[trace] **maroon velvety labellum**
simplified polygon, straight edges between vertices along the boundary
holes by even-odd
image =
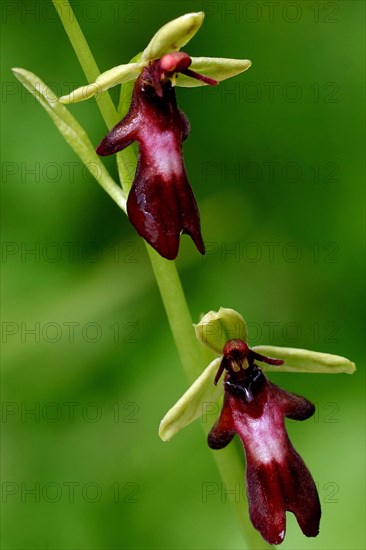
[[[161,83],[161,61],[164,69],[176,70],[187,65],[189,58],[186,54],[178,58],[170,54],[158,61],[152,62],[144,68],[135,85],[129,112],[120,123],[116,125],[100,144],[97,149],[98,155],[110,155],[123,149],[136,140],[139,144],[139,154],[136,172],[132,187],[127,200],[127,211],[130,220],[138,232],[159,254],[168,259],[174,259],[178,254],[180,234],[185,233],[191,236],[198,250],[203,254],[205,250],[200,228],[200,220],[197,204],[186,174],[182,153],[182,142],[189,136],[189,123],[183,112],[178,109],[174,90],[169,79]]]
[[[285,417],[297,420],[305,420],[314,414],[314,405],[302,397],[288,393],[270,382],[254,362],[256,358],[270,364],[277,361],[255,353],[241,340],[232,340],[225,345],[223,360],[218,372],[226,371],[224,382],[224,401],[220,417],[208,435],[208,445],[214,449],[220,449],[226,446],[237,432],[243,444],[246,457],[246,479],[250,518],[254,526],[269,544],[280,544],[284,539],[286,528],[286,511],[290,511],[295,515],[301,529],[306,536],[313,537],[318,534],[321,514],[320,502],[315,484],[310,473],[302,459],[293,447],[287,434],[284,421]]]

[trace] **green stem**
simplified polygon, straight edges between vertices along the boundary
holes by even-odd
[[[84,35],[74,14],[72,8],[67,0],[52,0],[55,8],[59,16],[73,48],[76,53],[85,75],[89,83],[94,82],[100,73],[99,69],[86,40]],[[98,106],[106,123],[109,128],[113,127],[118,121],[118,114],[116,109],[109,94],[102,93],[97,100]]]
[[[131,188],[137,162],[137,152],[136,143],[134,143],[125,149],[117,153],[116,157],[118,170],[121,184],[124,191],[127,197]],[[128,111],[133,91],[134,82],[127,82],[121,86],[120,99],[119,98],[118,113],[119,119],[124,118]]]
[[[252,526],[249,519],[249,509],[248,502],[241,489],[245,483],[244,474],[244,464],[240,453],[234,441],[230,445],[219,451],[212,451],[221,477],[223,481],[224,491],[234,491],[234,497],[231,497],[231,504],[233,508],[244,540],[246,541],[248,550],[266,550],[274,548],[264,541],[258,532]],[[236,497],[239,492],[240,498]],[[239,491],[236,490],[240,487]]]
[[[148,245],[146,245],[156,279],[159,288],[173,336],[183,368],[189,382],[193,382],[206,365],[201,346],[195,337],[192,327],[192,321],[178,274],[176,268],[175,263],[164,259]],[[84,36],[67,0],[52,0],[72,44],[86,76],[90,83],[100,74],[98,68]],[[213,452],[218,468],[227,488],[232,488],[243,479],[243,463],[234,444],[219,452]],[[270,548],[250,524],[247,504],[244,500],[231,499],[239,522],[241,531],[250,550],[262,550]],[[102,94],[98,102],[98,106],[107,125],[110,129],[117,121],[118,117],[108,92]],[[122,185],[125,191],[129,188],[129,183],[125,179],[130,167],[126,165],[127,159],[130,163],[137,156],[119,154],[118,165]]]
[[[199,343],[196,338],[192,326],[192,321],[175,263],[163,258],[153,249],[148,245],[146,245],[155,276],[166,312],[174,340],[176,345],[180,360],[189,383],[192,383],[203,371],[205,364]]]

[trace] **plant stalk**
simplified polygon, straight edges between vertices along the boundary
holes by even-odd
[[[206,366],[201,346],[195,337],[192,327],[192,321],[180,280],[174,262],[164,259],[146,243],[148,253],[166,312],[172,333],[184,371],[189,382],[193,382]],[[52,0],[80,63],[89,82],[94,81],[100,73],[91,51],[73,12],[68,0]],[[213,452],[220,473],[227,489],[231,489],[238,480],[243,478],[243,465],[235,445],[231,445],[225,449],[218,452]],[[246,500],[230,499],[235,510],[242,534],[249,550],[263,550],[271,548],[254,529],[250,523],[248,513],[248,506]],[[99,97],[98,106],[109,129],[118,122],[118,114],[107,91]],[[131,167],[126,165],[126,158],[131,162],[132,158],[136,159],[136,155],[122,155],[118,159],[118,166],[122,185],[125,192],[130,187],[125,178]]]

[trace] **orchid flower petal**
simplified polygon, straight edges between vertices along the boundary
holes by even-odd
[[[206,76],[220,82],[237,75],[245,71],[251,66],[252,62],[246,59],[232,59],[208,57],[191,57],[192,61],[190,68],[193,71],[204,74]],[[183,74],[179,74],[176,80],[176,86],[185,87],[197,87],[207,85],[205,82],[191,78]]]
[[[169,52],[180,50],[180,48],[187,44],[200,28],[204,19],[204,12],[197,12],[195,13],[188,13],[169,22],[159,29],[143,52],[142,57],[142,61],[148,61],[158,59]]]

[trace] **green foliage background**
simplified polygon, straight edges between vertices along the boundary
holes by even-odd
[[[50,1],[3,2],[2,104],[3,333],[3,462],[3,549],[212,549],[245,547],[198,421],[168,443],[162,443],[156,434],[160,418],[187,388],[144,246],[121,212],[83,169],[36,101],[14,79],[9,68],[19,65],[36,73],[60,96],[86,81]],[[200,206],[207,256],[201,259],[188,237],[183,237],[177,262],[193,318],[198,320],[201,313],[224,306],[240,310],[250,326],[251,343],[301,347],[348,356],[359,365],[355,376],[277,374],[270,378],[295,393],[303,394],[319,405],[316,417],[303,424],[291,422],[288,431],[318,483],[324,509],[319,538],[306,540],[290,514],[284,549],[364,549],[364,393],[363,238],[364,66],[364,3],[359,1],[315,2],[280,2],[271,16],[269,2],[109,1],[71,3],[101,70],[124,63],[142,49],[160,25],[188,11],[206,10],[206,22],[186,50],[192,55],[251,58],[253,68],[216,89],[178,89],[178,102],[191,121],[192,133],[184,148],[187,170]],[[93,100],[70,107],[97,144],[107,131]],[[213,424],[218,413],[208,411],[207,422]],[[110,170],[116,175],[113,159],[106,159]],[[40,498],[26,492],[38,486]],[[33,326],[39,334],[26,333]]]

